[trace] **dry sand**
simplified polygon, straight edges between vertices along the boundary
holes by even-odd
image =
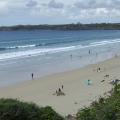
[[[94,65],[90,65],[84,68],[76,70],[73,70],[68,72],[60,73],[44,77],[37,80],[31,80],[28,82],[26,82],[11,86],[4,88],[0,88],[0,98],[4,97],[5,98],[15,98],[28,102],[33,102],[41,106],[47,106],[45,105],[51,106],[58,112],[63,115],[71,114],[75,114],[80,108],[90,105],[91,102],[97,99],[101,96],[103,96],[105,92],[111,90],[112,85],[109,84],[110,81],[114,79],[120,79],[120,72],[119,74],[120,68],[120,57],[117,57]],[[53,95],[59,87],[60,89],[63,84],[65,86],[64,87],[62,91],[65,93],[65,96],[61,96]],[[88,86],[86,82],[89,78],[92,82],[92,84]],[[101,72],[97,72],[97,68],[101,67]],[[104,77],[107,73],[109,76],[108,78],[104,78]],[[104,83],[100,81],[105,80]]]

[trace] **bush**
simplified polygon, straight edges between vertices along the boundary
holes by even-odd
[[[63,118],[58,114],[50,107],[39,108],[39,107],[34,104],[30,103],[21,102],[17,100],[11,99],[0,99],[0,120],[63,120]]]
[[[79,120],[80,117],[80,120],[95,120],[95,115],[94,110],[89,108],[84,108],[86,109],[82,109],[77,115],[77,119]]]
[[[77,116],[77,120],[120,120],[120,85],[118,85],[116,89],[115,87],[115,91],[113,91],[113,93],[109,98],[103,99],[105,98],[100,98],[97,103],[97,101],[96,101],[92,103],[90,107],[82,109],[83,110],[78,111]]]

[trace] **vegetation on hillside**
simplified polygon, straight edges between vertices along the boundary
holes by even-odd
[[[58,114],[50,107],[39,108],[39,107],[34,104],[30,103],[21,102],[17,100],[9,99],[0,99],[0,120],[63,120],[63,118]]]
[[[96,101],[92,103],[90,107],[87,107],[81,110],[77,113],[77,120],[120,120],[120,85],[115,85],[113,92],[108,98],[100,98],[99,101]]]
[[[84,24],[79,23],[75,24],[71,24],[55,25],[46,25],[48,24],[42,25],[19,25],[7,27],[5,26],[0,27],[0,31],[11,31],[26,30],[120,30],[120,23],[102,23],[96,24],[98,23],[94,24]]]

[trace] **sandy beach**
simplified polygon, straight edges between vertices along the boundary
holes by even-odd
[[[28,102],[33,102],[40,106],[52,106],[56,111],[65,116],[65,115],[70,114],[75,114],[79,109],[89,105],[92,101],[97,100],[100,96],[104,96],[106,92],[110,91],[112,87],[112,86],[109,82],[115,79],[120,79],[120,73],[119,75],[120,67],[120,57],[116,57],[97,64],[87,66],[83,68],[66,72],[60,73],[55,74],[40,78],[41,79],[36,79],[28,81],[14,85],[8,87],[0,88],[0,98],[15,98]],[[65,94],[65,95],[58,96],[54,93],[60,88]],[[87,80],[91,80],[91,84],[87,85]],[[98,72],[97,69],[100,68]],[[62,90],[62,86],[63,84],[63,88]],[[109,75],[106,77],[104,76]]]

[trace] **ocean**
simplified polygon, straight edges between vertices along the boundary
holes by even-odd
[[[26,80],[31,80],[31,73],[35,73],[34,74],[35,79],[48,75],[52,74],[71,70],[81,68],[90,64],[94,64],[98,62],[106,60],[116,56],[116,55],[120,55],[120,30],[90,30],[70,31],[66,31],[46,30],[38,30],[34,31],[1,31],[0,34],[0,86],[6,86],[15,84],[19,82],[22,82]]]

